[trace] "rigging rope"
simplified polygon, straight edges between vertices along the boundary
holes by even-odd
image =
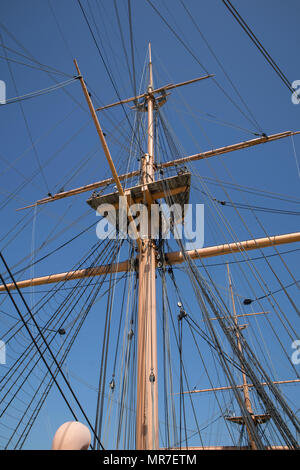
[[[187,7],[183,2],[184,1],[180,0],[180,2],[182,6],[185,10],[194,25],[205,43],[213,56],[222,70],[226,77],[229,82],[241,101],[247,111],[260,131],[263,132],[261,127],[254,116],[245,100],[243,98],[241,94],[238,90],[236,86],[231,79],[226,71],[224,67],[214,52],[211,46],[208,42],[203,33],[200,29],[193,16],[190,12]]]
[[[95,301],[95,298],[100,288],[103,283],[105,278],[105,275],[103,278],[103,282],[99,283],[97,288],[96,293],[91,301],[86,300],[87,304],[87,307],[85,307],[85,314],[82,316],[80,313],[77,317],[76,322],[81,316],[82,318],[81,325],[87,314],[89,310]],[[79,292],[77,293],[79,301],[82,297],[82,292],[77,291]],[[57,323],[58,325],[62,325],[63,323],[61,319],[59,319]],[[26,355],[22,354],[20,357],[22,358],[22,363]],[[63,326],[66,328],[70,328],[70,332],[71,332],[72,326],[68,325],[70,326]],[[49,344],[52,342],[56,335],[52,335],[52,339],[51,339]],[[75,306],[74,306],[70,308],[69,315],[73,310]],[[72,293],[70,293],[68,297],[72,299]],[[39,358],[38,358],[35,364],[38,364],[39,360]],[[30,376],[28,375],[24,380],[26,380]],[[55,333],[57,333],[57,326],[55,330]],[[35,366],[36,365],[34,365],[31,370],[32,371]],[[107,249],[103,251],[107,253]],[[43,352],[46,352],[46,348],[45,351]],[[109,252],[108,255],[109,257]],[[97,261],[96,259],[95,262]],[[52,319],[54,318],[53,316]],[[49,333],[48,336],[49,338]]]
[[[276,415],[276,411],[277,410],[273,410],[276,416],[275,415],[275,419],[277,422],[277,426],[281,433],[291,442],[294,447],[295,443],[295,442],[287,427],[286,428],[284,424],[280,417]],[[290,412],[286,406],[286,405],[281,402],[283,407],[288,414],[291,419],[293,419],[293,417],[290,413]],[[258,436],[258,435],[255,436],[256,442],[260,449],[261,447],[261,442]],[[181,247],[182,253],[184,253],[184,248],[182,244],[182,242],[177,240],[177,241]],[[268,401],[268,397],[264,396],[263,397],[265,403],[267,402],[270,407],[271,405]],[[238,402],[240,402],[240,405],[243,410],[243,404],[237,395]],[[244,409],[245,413],[245,419],[250,419],[248,418],[247,417],[247,410]],[[191,261],[187,257],[186,262],[190,263],[190,268],[191,266]],[[253,422],[252,424],[249,420],[249,425],[253,427]],[[272,392],[276,395],[276,391],[272,390]],[[219,349],[221,355],[222,349]],[[259,389],[259,393],[264,391],[260,390]],[[276,398],[280,400],[280,399],[277,395]],[[213,304],[210,304],[212,308],[213,308]],[[226,366],[226,362],[224,362],[224,366]],[[295,423],[294,421],[294,425],[297,426]],[[213,309],[213,310],[215,314],[215,310]],[[252,429],[255,433],[255,428],[254,430]],[[209,298],[208,296],[207,301]],[[272,384],[271,387],[269,388],[272,388]],[[241,357],[240,360],[242,360]]]
[[[49,73],[54,73],[66,76],[72,79],[72,75],[62,72],[50,66],[42,64],[32,58],[28,57],[13,49],[6,46],[2,43],[1,46],[2,48],[10,51],[20,56],[25,58],[30,61],[36,63],[36,64],[42,66],[40,67],[36,67],[32,66],[32,65],[17,61],[11,58],[3,57],[0,58],[24,65],[28,67],[43,71]]]
[[[49,192],[49,187],[46,178],[45,174],[42,168],[38,152],[34,143],[32,135],[27,118],[25,112],[24,108],[21,102],[21,100],[19,100],[19,105],[20,109],[24,122],[27,133],[33,149],[36,160],[37,161],[39,170],[44,181],[45,185]],[[19,94],[18,89],[16,82],[15,77],[13,73],[12,68],[8,60],[7,60],[7,64],[8,68],[13,84],[16,94]],[[1,104],[3,105],[7,105],[9,100],[6,99],[4,103]],[[3,40],[1,32],[0,35],[1,44],[3,44]],[[5,49],[4,51],[5,53],[5,57],[7,58],[7,54]]]
[[[103,64],[111,82],[119,101],[121,101],[121,98],[118,90],[112,75],[104,59],[104,57],[98,44],[96,38],[92,29],[89,22],[83,7],[80,0],[77,0],[89,30],[92,37],[95,45],[100,56]],[[132,130],[132,125],[130,121],[127,113],[123,103],[121,103],[121,106],[124,112],[129,125]],[[141,153],[143,153],[141,148]]]
[[[183,40],[170,24],[167,21],[160,12],[153,4],[150,0],[146,0],[149,4],[162,20],[183,46],[202,68],[208,75],[209,73],[202,63],[201,63],[197,57],[191,49]],[[213,76],[212,80],[223,93],[229,100],[241,113],[257,130],[257,124],[254,123],[252,119],[249,118],[233,100],[224,89],[216,80]],[[262,130],[259,126],[258,130],[262,133]]]
[[[58,363],[55,356],[52,351],[49,347],[48,343],[38,325],[18,287],[10,270],[1,252],[0,253],[0,257],[4,265],[17,289],[24,305],[34,324],[37,330],[52,358],[59,371],[82,413],[90,427],[93,431],[93,428],[87,416],[80,403]],[[39,347],[31,331],[28,327],[26,322],[22,314],[10,293],[9,289],[7,289],[6,284],[1,274],[0,273],[0,278],[3,284],[6,288],[9,295],[30,337],[53,379],[58,389],[76,421],[78,420],[65,395],[58,383],[51,369]],[[97,439],[100,444],[101,448],[103,448],[101,442]]]
[[[285,75],[278,66],[263,46],[251,29],[232,4],[229,0],[222,0],[224,4],[229,11],[249,37],[254,44],[274,70],[279,77],[291,92],[294,93],[295,90],[292,87],[289,81]]]
[[[3,106],[14,103],[22,101],[43,95],[64,87],[72,83],[79,78],[77,76],[73,78],[57,84],[53,85],[43,89],[31,92],[27,94],[19,96],[12,98],[7,99],[6,98],[5,103],[0,104]]]

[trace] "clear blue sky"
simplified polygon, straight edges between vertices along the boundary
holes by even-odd
[[[85,105],[79,83],[75,82],[66,88],[81,105],[77,104],[61,90],[22,102],[31,136],[36,145],[37,154],[30,150],[31,142],[18,102],[1,108],[0,190],[1,206],[1,236],[5,235],[24,214],[16,210],[64,187],[69,189],[102,179],[109,175],[109,170]],[[84,77],[103,105],[118,99],[76,0],[50,0],[51,9],[47,0],[1,0],[1,32],[3,44],[26,56],[30,54],[41,63],[72,75],[76,73],[72,60],[76,58]],[[221,0],[186,0],[186,5],[263,131],[268,134],[289,130],[299,130],[300,105],[292,105],[290,93],[229,13]],[[152,46],[155,86],[187,80],[206,74],[199,62],[211,73],[215,74],[217,81],[238,106],[249,116],[215,59],[177,0],[153,1],[182,39],[193,50],[198,62],[188,53],[145,0],[131,0],[135,53],[136,79],[139,87],[149,40]],[[164,111],[186,155],[253,138],[257,130],[211,80],[205,81],[173,92]],[[224,157],[194,164],[197,171],[203,175],[283,194],[299,197],[299,174],[291,138],[232,154]],[[300,78],[298,51],[300,40],[299,21],[300,5],[297,0],[244,0],[233,3],[291,82]],[[90,1],[81,0],[122,98],[133,95],[112,0]],[[11,266],[38,246],[61,220],[63,228],[88,211],[85,194],[49,206],[37,217],[36,226],[29,224],[19,237],[7,247],[1,242],[2,249]],[[94,309],[68,361],[68,367],[96,387],[101,326],[98,311]],[[59,424],[70,417],[63,403],[54,391],[27,444],[27,448],[49,448],[53,432]],[[66,248],[63,257],[59,254],[23,274],[22,277],[65,271],[71,268],[95,240],[94,232]],[[46,73],[10,62],[19,96],[54,85],[53,80]],[[295,232],[299,229],[297,217],[263,214],[263,223],[268,234]],[[249,226],[249,231],[241,223],[235,213],[227,213],[239,239],[248,239],[250,231],[255,236],[264,236],[264,231],[250,214],[243,213]],[[232,200],[296,211],[298,206],[248,195],[231,191]],[[208,210],[205,228],[205,246],[223,242],[222,234],[214,227],[214,220]],[[95,393],[74,380],[74,386],[91,417],[95,407]],[[96,220],[91,211],[84,219],[51,244],[52,249]],[[131,61],[127,2],[117,0],[128,54]],[[6,82],[7,99],[16,96],[15,86],[5,60],[0,59],[0,79]],[[102,123],[107,134],[113,131],[114,122],[125,122],[121,109],[110,113],[114,121],[110,121],[105,113]],[[124,169],[127,157],[116,142],[108,141],[119,169]],[[212,272],[217,283],[226,285],[224,266]],[[98,149],[78,175],[76,171],[82,158]],[[296,276],[298,263],[296,255],[285,258]],[[279,287],[269,270],[265,275],[271,290]],[[244,296],[251,295],[243,281],[236,287]],[[23,188],[22,183],[39,169],[40,164],[44,168]],[[9,58],[30,63],[25,59],[6,49]],[[212,186],[213,196],[225,199],[224,193]],[[208,114],[233,125],[217,125]],[[285,270],[281,281],[286,284],[292,281]],[[20,185],[20,190],[5,204],[6,198]],[[300,151],[299,136],[294,137],[296,153]],[[289,304],[282,298],[282,306],[289,313]],[[199,118],[196,126],[191,117],[192,113]],[[56,75],[58,82],[68,78]]]

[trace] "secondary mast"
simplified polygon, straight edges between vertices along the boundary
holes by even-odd
[[[260,424],[267,422],[270,418],[270,415],[266,413],[260,415],[254,414],[252,407],[246,373],[242,364],[241,363],[242,377],[242,390],[244,399],[245,407],[251,418],[253,422],[254,427],[249,425],[246,420],[244,416],[236,417],[231,417],[225,418],[229,421],[236,423],[240,425],[245,425],[247,431],[250,449],[253,450],[258,450],[257,444],[255,438],[255,427]],[[238,317],[236,312],[234,296],[231,277],[230,274],[229,266],[227,263],[227,269],[229,284],[229,288],[231,296],[232,304],[233,322],[234,320],[234,328],[236,332],[236,336],[237,346],[240,353],[244,352],[241,339],[240,330],[241,330],[247,327],[247,325],[239,325],[238,321]]]
[[[242,346],[239,331],[244,326],[239,325],[236,310],[231,278],[230,273],[229,266],[227,263],[227,270],[229,283],[229,287],[231,296],[232,304],[232,309],[234,324],[236,329],[236,333],[237,345],[240,352],[242,352]],[[244,397],[245,406],[251,417],[253,416],[252,404],[251,403],[248,384],[246,375],[244,370],[242,367],[242,376],[243,382],[242,389]],[[248,425],[246,422],[246,426],[249,442],[250,448],[253,450],[257,450],[257,446]]]

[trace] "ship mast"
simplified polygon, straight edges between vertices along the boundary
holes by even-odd
[[[147,153],[141,160],[141,181],[148,210],[148,237],[143,240],[143,245],[139,255],[138,323],[137,384],[136,427],[136,446],[137,450],[158,449],[158,402],[157,379],[157,340],[156,317],[156,297],[155,274],[156,267],[154,242],[151,238],[151,195],[146,184],[154,182],[154,133],[153,118],[154,98],[152,93],[153,89],[153,80],[151,56],[151,46],[149,43],[149,77],[148,94],[145,103],[148,115],[148,138]]]
[[[245,407],[251,418],[253,422],[254,426],[267,422],[270,418],[270,415],[268,413],[262,414],[254,414],[252,407],[249,390],[249,385],[247,381],[247,377],[242,363],[241,362],[242,378],[242,384],[241,386],[244,398]],[[227,263],[227,269],[229,284],[229,288],[231,296],[232,304],[232,309],[234,325],[234,328],[236,335],[237,346],[240,353],[243,353],[242,341],[241,340],[240,330],[241,330],[247,327],[247,325],[240,325],[238,322],[238,316],[236,313],[235,303],[232,284],[229,268],[229,266]],[[247,431],[249,443],[251,450],[258,450],[253,432],[255,428],[249,426],[244,416],[238,417],[230,417],[226,418],[227,420],[240,425],[245,425]]]
[[[232,303],[232,310],[234,323],[236,331],[237,346],[239,351],[242,353],[242,347],[239,330],[244,327],[238,324],[238,319],[236,311],[234,296],[233,291],[231,278],[230,273],[229,266],[227,263],[227,269],[231,299]],[[245,372],[242,367],[242,381],[243,379],[242,389],[244,397],[245,406],[251,417],[253,416],[253,411],[251,402],[250,398],[249,389]],[[246,424],[247,433],[248,435],[250,448],[253,450],[257,450],[256,444],[248,425]]]
[[[209,78],[209,75],[177,84],[169,84],[154,90],[151,54],[151,47],[149,43],[149,81],[147,92],[142,95],[120,101],[95,110],[89,93],[76,61],[74,61],[80,83],[112,174],[112,178],[39,200],[32,206],[36,206],[81,193],[89,190],[107,186],[113,182],[116,184],[117,192],[103,195],[92,195],[87,202],[95,210],[102,203],[117,204],[116,195],[125,199],[128,220],[134,232],[137,252],[136,265],[139,280],[138,295],[137,356],[137,394],[136,417],[136,449],[141,450],[159,449],[158,407],[156,297],[155,273],[156,269],[156,248],[151,228],[151,204],[157,200],[165,199],[171,195],[174,199],[186,193],[190,185],[190,174],[178,175],[174,177],[155,180],[155,173],[159,167],[155,165],[154,144],[154,108],[164,103],[168,90]],[[132,101],[139,110],[147,112],[148,123],[147,136],[147,153],[142,156],[140,170],[123,175],[118,175],[103,133],[96,111]],[[188,257],[195,259],[234,253],[300,241],[300,232],[201,248],[191,251],[166,253],[163,258],[166,265],[180,264]],[[0,286],[0,292],[29,286],[40,285],[102,275],[109,271],[114,272],[128,271],[132,269],[130,260],[122,262],[45,276]],[[161,170],[190,162],[228,153],[234,151],[283,138],[300,133],[289,131],[268,136],[264,135],[258,138],[159,164]],[[148,216],[148,232],[141,236],[131,211],[131,203],[142,201],[147,206]],[[270,418],[268,414],[258,415],[253,413],[248,389],[254,384],[248,384],[245,372],[241,364],[243,383],[236,388],[242,388],[245,406],[255,425],[265,422]],[[227,267],[232,301],[234,325],[238,349],[242,353],[242,344],[240,330],[244,327],[238,324],[229,269]],[[140,185],[124,190],[121,182],[126,179],[140,175]],[[250,447],[256,449],[254,427],[246,425]],[[230,421],[241,425],[246,424],[245,416],[226,418]],[[209,390],[194,390],[187,393],[196,393]],[[278,383],[296,382],[292,380]],[[155,94],[159,95],[156,101]]]

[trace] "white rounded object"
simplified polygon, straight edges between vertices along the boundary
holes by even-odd
[[[52,444],[52,450],[87,450],[91,442],[91,435],[90,431],[87,426],[79,422],[74,421],[70,421],[65,423],[59,427],[54,436]]]

